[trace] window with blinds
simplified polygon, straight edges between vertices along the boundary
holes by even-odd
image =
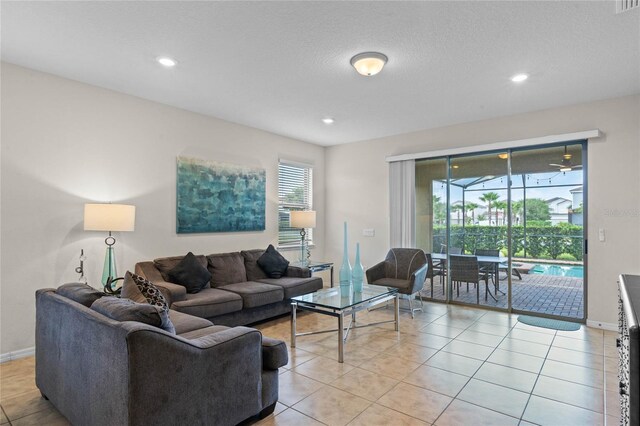
[[[279,164],[278,177],[278,185],[279,207],[278,211],[279,225],[279,247],[291,247],[300,246],[300,230],[296,228],[290,228],[289,215],[291,211],[312,210],[312,194],[313,190],[312,175],[312,166],[298,163],[288,162],[281,160]],[[313,230],[308,228],[306,237],[310,245],[313,243]]]

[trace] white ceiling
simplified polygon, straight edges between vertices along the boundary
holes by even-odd
[[[332,145],[459,123],[631,94],[640,92],[640,8],[616,16],[614,2],[327,2],[89,2],[13,2],[1,1],[1,57],[5,61],[321,145]],[[368,78],[358,76],[348,62],[354,54],[369,50],[384,52],[390,60],[381,74]],[[165,69],[154,61],[160,54],[173,57],[180,62],[174,69]],[[520,71],[531,74],[529,80],[516,86],[509,78]],[[325,116],[335,117],[336,123],[329,126],[320,121]]]

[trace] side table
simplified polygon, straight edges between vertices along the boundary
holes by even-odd
[[[313,273],[326,270],[330,270],[330,284],[332,288],[334,285],[333,262],[315,261],[309,261],[308,264],[304,264],[298,261],[299,262],[292,262],[291,265],[298,267],[306,267]]]

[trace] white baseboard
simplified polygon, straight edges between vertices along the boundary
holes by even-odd
[[[597,321],[591,320],[587,320],[587,326],[611,331],[618,331],[618,325],[614,323],[608,323]]]
[[[9,361],[31,356],[35,354],[35,347],[28,348],[16,351],[0,354],[0,363],[4,363]]]

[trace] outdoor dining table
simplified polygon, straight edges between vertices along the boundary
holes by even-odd
[[[493,265],[495,269],[495,277],[496,275],[495,287],[496,291],[506,294],[499,289],[499,269],[502,267],[507,268],[508,262],[508,257],[498,256],[464,255],[455,255],[458,256],[473,256],[477,257],[478,263],[488,263]],[[445,265],[447,261],[447,253],[432,253],[431,256],[433,260],[440,261]]]

